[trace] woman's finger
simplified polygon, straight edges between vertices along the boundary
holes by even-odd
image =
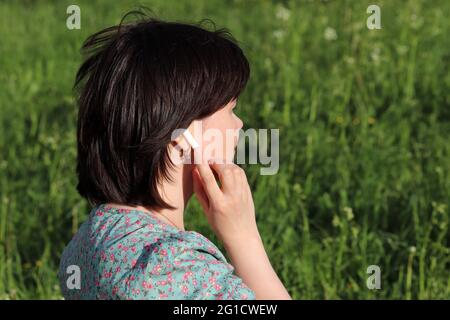
[[[211,164],[212,169],[217,173],[223,190],[226,192],[232,191],[238,187],[233,170],[235,170],[235,165],[233,164],[227,164],[217,163],[215,162]]]
[[[219,187],[214,176],[213,172],[208,164],[196,164],[196,167],[201,178],[201,180],[203,184],[203,188],[210,202],[214,200],[218,200],[222,195],[222,192]]]

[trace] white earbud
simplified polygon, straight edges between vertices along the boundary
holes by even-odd
[[[188,129],[184,130],[183,135],[187,141],[191,146],[194,149],[198,148],[199,146],[198,142],[195,139],[189,131],[190,130],[186,130]]]

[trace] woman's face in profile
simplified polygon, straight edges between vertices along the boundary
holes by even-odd
[[[213,114],[201,120],[202,125],[201,136],[200,138],[195,132],[194,134],[197,140],[201,142],[202,147],[203,161],[207,161],[214,158],[217,161],[232,162],[234,157],[236,147],[238,142],[239,132],[243,125],[242,121],[234,112],[237,103],[237,99],[231,101],[224,107],[220,109]]]

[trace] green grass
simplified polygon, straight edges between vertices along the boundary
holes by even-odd
[[[240,42],[251,63],[251,79],[240,101],[239,113],[249,128],[280,128],[280,170],[276,176],[259,176],[259,166],[250,165],[246,167],[254,195],[259,228],[274,267],[294,299],[435,299],[450,298],[449,208],[450,204],[450,2],[445,0],[425,1],[380,0],[376,1],[283,1],[290,14],[285,20],[276,1],[173,1],[142,1],[163,19],[189,21],[211,18],[219,27],[226,26]],[[102,28],[119,22],[122,15],[139,3],[131,1],[75,1],[81,8],[81,30],[66,30],[66,9],[73,1],[1,1],[0,9],[0,299],[61,298],[56,275],[60,253],[89,211],[89,205],[76,193],[75,158],[76,107],[71,89],[80,58],[79,49],[86,36]],[[197,204],[192,202],[186,215],[187,227],[198,231],[215,240]],[[382,30],[366,29],[367,6],[374,3],[381,7]],[[381,267],[381,290],[368,290],[366,268],[373,263]]]

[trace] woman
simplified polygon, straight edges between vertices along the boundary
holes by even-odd
[[[76,84],[79,94],[79,114],[77,132],[78,157],[77,161],[78,191],[94,208],[62,254],[59,275],[63,296],[68,299],[291,299],[274,271],[265,252],[256,224],[253,200],[244,171],[232,162],[237,139],[227,145],[206,139],[205,130],[236,131],[242,127],[242,121],[232,112],[249,76],[249,63],[227,30],[206,31],[199,26],[145,18],[139,21],[108,28],[88,37],[83,47],[86,57],[77,74]],[[198,232],[184,230],[184,209],[194,192],[214,232],[222,242],[230,258],[231,265],[214,244]],[[173,135],[180,128],[185,129],[184,134]],[[201,152],[212,146],[213,153]],[[195,126],[201,126],[202,134],[195,130]]]

